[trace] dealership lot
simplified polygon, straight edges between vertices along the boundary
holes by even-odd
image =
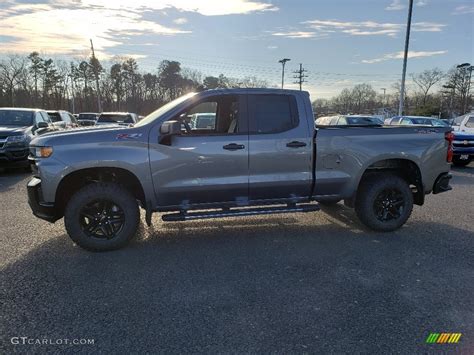
[[[14,172],[0,173],[1,212],[0,217],[1,239],[0,352],[61,352],[70,349],[85,352],[226,352],[393,352],[402,353],[462,350],[469,352],[474,349],[474,163],[468,167],[453,170],[453,191],[435,196],[429,195],[423,208],[416,206],[409,222],[400,230],[388,234],[369,232],[358,223],[353,211],[340,204],[316,213],[171,223],[161,222],[159,214],[154,215],[154,226],[148,229],[143,222],[138,238],[125,249],[107,253],[91,253],[74,246],[67,236],[61,220],[53,225],[33,217],[26,202],[26,185],[29,175]],[[11,345],[11,337],[26,337],[34,339],[94,339],[94,345]],[[423,344],[430,332],[455,332],[463,334],[459,344]]]

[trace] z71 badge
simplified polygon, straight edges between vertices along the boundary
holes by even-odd
[[[124,133],[122,134],[117,134],[116,139],[133,139],[137,139],[142,136],[142,133],[127,133],[129,134]]]

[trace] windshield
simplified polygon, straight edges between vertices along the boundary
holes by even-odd
[[[49,111],[47,112],[49,116],[50,117],[52,122],[57,122],[61,121],[61,117],[59,113],[60,112],[53,112]]]
[[[4,125],[9,126],[9,125],[16,126],[33,126],[33,111],[9,110],[0,110],[0,125]]]
[[[79,120],[95,120],[97,119],[97,115],[95,114],[79,114],[78,119]]]
[[[99,117],[97,122],[104,123],[133,123],[133,120],[130,115],[114,114],[101,114]]]
[[[474,116],[470,116],[468,120],[466,121],[465,126],[465,127],[469,128],[473,128],[474,126]]]
[[[364,117],[358,116],[356,117],[346,116],[346,120],[348,125],[381,125],[383,124],[381,120],[375,117]]]
[[[191,97],[195,95],[195,93],[190,93],[186,95],[185,95],[174,100],[166,104],[148,115],[140,121],[134,125],[137,127],[145,125],[153,121],[168,111],[172,110],[173,109],[177,106]]]

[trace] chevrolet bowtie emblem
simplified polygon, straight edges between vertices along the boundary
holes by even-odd
[[[468,141],[466,140],[464,140],[463,144],[466,145],[468,145]]]

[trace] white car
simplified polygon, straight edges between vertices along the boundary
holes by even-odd
[[[453,127],[454,131],[465,132],[465,133],[474,134],[474,112],[473,112],[460,116],[454,119],[453,123]]]

